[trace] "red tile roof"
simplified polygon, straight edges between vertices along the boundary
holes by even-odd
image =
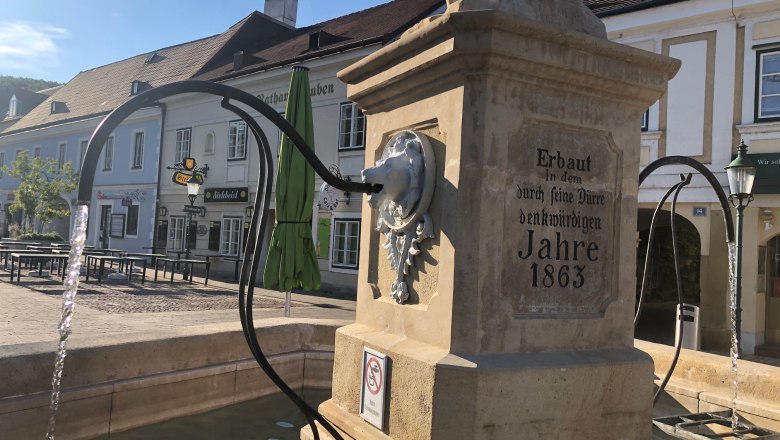
[[[41,127],[98,116],[106,114],[128,99],[131,83],[135,80],[147,83],[153,87],[185,79],[222,80],[353,48],[389,41],[445,4],[445,0],[395,0],[384,4],[300,29],[289,28],[261,13],[254,12],[221,34],[144,54],[82,72],[65,85],[54,91],[45,101],[2,132],[0,136],[37,127]],[[582,0],[597,16],[606,16],[687,0]],[[50,101],[64,102],[68,112],[50,114]],[[240,50],[245,54],[243,66],[237,70],[233,70],[233,54]],[[147,58],[157,53],[156,62],[146,63]],[[310,45],[312,40],[319,41],[315,46]]]
[[[281,65],[285,65],[347,49],[386,41],[399,34],[445,4],[444,0],[396,0],[381,5],[310,26],[292,30],[281,39],[259,39],[243,48],[244,53],[252,56],[253,60],[237,71],[233,71],[233,53],[223,55],[208,66],[198,75],[196,79],[221,80],[262,70]],[[320,47],[310,50],[310,34],[323,31]]]

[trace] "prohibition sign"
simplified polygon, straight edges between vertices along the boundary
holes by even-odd
[[[377,359],[372,356],[368,361],[366,365],[365,377],[366,383],[368,387],[368,391],[373,395],[378,394],[382,386],[382,371],[381,366]]]

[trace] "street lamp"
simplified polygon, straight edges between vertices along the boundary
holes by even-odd
[[[737,225],[736,248],[735,277],[735,317],[737,350],[739,354],[739,349],[741,329],[741,302],[742,254],[742,243],[744,210],[753,199],[752,189],[757,169],[756,164],[748,157],[747,148],[743,140],[738,147],[738,156],[725,168],[728,176],[730,191],[729,201],[737,210],[736,220]]]
[[[185,246],[185,258],[189,260],[190,250],[190,234],[192,234],[191,226],[195,200],[197,198],[200,187],[203,182],[202,176],[198,173],[194,173],[187,182],[187,190],[190,203],[190,209],[188,212],[188,221],[186,230],[187,232],[185,239],[186,239]],[[185,271],[187,266],[185,264]]]

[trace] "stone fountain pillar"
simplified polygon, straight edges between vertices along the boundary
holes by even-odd
[[[366,168],[374,166],[392,135],[405,130],[426,136],[435,155],[435,188],[428,212],[432,237],[418,243],[419,250],[404,280],[409,294],[403,303],[392,295],[397,274],[387,260],[386,237],[375,229],[380,214],[364,203],[356,322],[337,331],[332,398],[321,405],[320,412],[350,439],[458,439],[650,439],[653,361],[632,346],[635,287],[637,187],[641,114],[665,92],[668,79],[679,69],[678,61],[607,41],[602,23],[577,0],[462,0],[449,2],[446,14],[424,20],[390,45],[339,73],[351,97],[367,114]],[[364,370],[364,347],[386,356],[384,418],[379,428],[360,417]],[[301,437],[312,438],[306,427]]]

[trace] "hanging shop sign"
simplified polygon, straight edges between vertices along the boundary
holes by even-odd
[[[172,181],[178,185],[187,186],[187,184],[192,176],[189,174],[178,171],[174,172],[174,173],[172,177]]]
[[[780,153],[768,153],[752,154],[748,156],[757,164],[758,168],[753,187],[753,194],[780,194]]]
[[[231,187],[229,188],[210,188],[205,190],[204,195],[204,199],[206,203],[229,203],[240,202],[244,203],[248,202],[248,187]]]
[[[209,169],[208,165],[198,168],[196,160],[190,157],[186,157],[182,161],[171,166],[167,166],[167,168],[175,171],[172,176],[172,181],[179,185],[186,186],[190,182],[191,178],[197,179],[198,183],[202,185],[203,183],[203,177],[207,176],[207,173]]]

